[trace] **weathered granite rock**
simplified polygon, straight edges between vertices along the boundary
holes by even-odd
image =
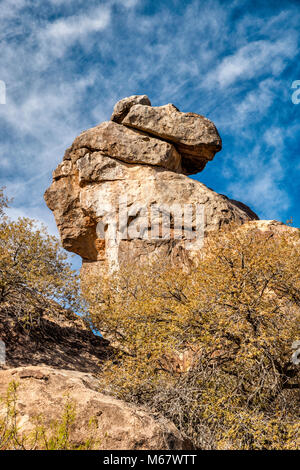
[[[206,118],[200,115],[193,113],[181,113],[175,106],[171,104],[159,107],[144,106],[140,104],[132,106],[126,116],[122,121],[122,124],[168,141],[176,145],[179,152],[183,158],[182,164],[185,173],[188,174],[196,173],[203,170],[207,162],[212,160],[216,152],[220,151],[222,147],[222,141],[214,124]]]
[[[73,162],[81,157],[82,153],[100,152],[104,155],[129,163],[145,164],[159,166],[173,170],[177,170],[180,166],[181,158],[173,145],[156,138],[150,137],[111,121],[103,123],[80,134],[75,140],[69,155]]]
[[[68,402],[75,406],[75,421],[70,430],[70,445],[75,447],[84,446],[89,438],[95,449],[110,450],[166,450],[170,449],[183,450],[193,449],[191,443],[178,432],[173,423],[162,418],[153,415],[143,408],[129,404],[99,392],[98,378],[89,373],[54,368],[42,366],[31,366],[29,367],[21,367],[0,371],[0,397],[5,398],[8,386],[13,381],[18,383],[16,407],[16,423],[23,437],[28,436],[35,430],[36,419],[45,426],[46,432],[51,430],[51,424],[63,416],[65,404]],[[6,412],[5,400],[0,403],[0,420],[5,418]],[[37,443],[39,449],[41,441]]]
[[[136,261],[143,263],[150,259],[159,258],[185,264],[202,247],[203,235],[233,221],[241,224],[258,218],[247,206],[216,193],[198,181],[189,178],[182,167],[195,158],[195,167],[206,163],[221,146],[221,140],[213,124],[201,116],[189,113],[181,113],[171,105],[155,108],[149,105],[133,104],[138,97],[128,98],[131,107],[124,121],[143,127],[142,132],[111,121],[103,123],[79,135],[65,154],[63,161],[53,173],[53,183],[44,195],[47,205],[53,211],[63,244],[66,249],[80,255],[83,260],[83,271],[116,269],[125,262]],[[145,134],[145,127],[155,129],[160,138]],[[133,116],[138,116],[137,122]]]
[[[198,204],[204,209],[204,226],[205,232],[216,230],[233,221],[241,223],[258,218],[248,207],[241,208],[227,197],[216,193],[198,181],[191,179],[184,175],[159,168],[137,165],[131,165],[107,159],[111,166],[101,171],[106,158],[96,153],[88,157],[83,157],[85,165],[81,165],[81,160],[77,161],[77,166],[68,177],[61,177],[53,182],[45,196],[48,205],[54,212],[64,248],[81,255],[84,260],[106,262],[111,266],[118,259],[120,264],[133,259],[143,262],[150,256],[164,257],[168,258],[180,252],[182,256],[192,255],[192,248],[186,251],[185,247],[188,242],[186,238],[152,239],[150,221],[146,221],[142,214],[135,215],[140,206],[148,211],[154,206],[168,209],[177,204],[194,206]],[[114,216],[113,212],[117,209],[122,198],[127,201],[129,216],[128,224],[133,232],[136,225],[143,223],[148,234],[148,239],[142,234],[123,239],[116,245],[112,245],[112,240],[97,232],[97,227],[101,222],[105,227]]]
[[[117,122],[117,123],[121,123],[129,111],[132,106],[138,104],[149,106],[151,106],[151,103],[149,99],[146,95],[132,95],[134,96],[127,97],[117,102],[114,108],[111,118],[111,120]]]

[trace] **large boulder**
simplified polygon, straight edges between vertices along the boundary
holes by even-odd
[[[145,409],[124,402],[99,392],[98,380],[92,374],[81,372],[41,366],[21,367],[0,371],[0,397],[4,400],[0,401],[0,421],[6,418],[7,408],[5,399],[9,385],[14,382],[18,385],[16,393],[16,424],[19,429],[19,443],[22,436],[28,438],[37,428],[35,423],[39,420],[39,427],[44,426],[49,440],[51,427],[62,418],[67,404],[76,409],[72,415],[75,419],[70,428],[69,447],[75,447],[84,446],[90,438],[94,449],[111,450],[145,450],[192,449],[191,443],[181,435],[172,423],[163,418],[154,415]],[[43,448],[43,438],[37,441],[37,448]],[[30,448],[30,443],[28,439],[24,444]]]
[[[160,138],[175,144],[183,159],[182,163],[183,169],[186,174],[190,174],[197,173],[203,170],[207,162],[212,160],[216,152],[220,151],[222,147],[222,141],[214,124],[206,118],[200,115],[193,113],[181,113],[175,106],[171,104],[159,107],[153,107],[140,105],[133,105],[126,116],[122,121],[122,124]]]
[[[74,162],[79,158],[81,158],[83,153],[88,153],[99,152],[103,155],[125,162],[135,164],[144,164],[158,166],[172,170],[177,170],[180,164],[181,160],[180,156],[173,145],[161,140],[155,138],[151,138],[114,122],[110,121],[101,124],[80,134],[75,140],[69,153],[64,159],[70,158]]]
[[[124,98],[117,102],[114,108],[113,112],[111,116],[111,120],[117,122],[117,123],[121,123],[128,113],[131,107],[138,104],[149,106],[151,106],[151,103],[147,95],[132,95],[132,96]]]
[[[79,135],[65,154],[62,162],[53,173],[53,183],[45,194],[46,203],[54,214],[63,245],[67,250],[79,254],[83,260],[83,273],[90,270],[117,269],[121,264],[133,261],[143,263],[155,258],[182,263],[188,262],[202,246],[203,237],[208,233],[232,222],[240,224],[259,218],[247,206],[217,193],[200,182],[186,176],[188,166],[192,165],[195,171],[199,171],[221,146],[221,140],[213,123],[202,116],[190,113],[180,113],[174,106],[168,105],[153,109],[143,94],[140,100],[136,96],[127,98],[115,107],[122,116],[122,125],[113,121],[103,123]]]

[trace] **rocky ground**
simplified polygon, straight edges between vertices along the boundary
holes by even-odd
[[[97,373],[101,364],[109,357],[110,349],[108,341],[99,336],[94,335],[81,318],[68,310],[60,309],[58,314],[44,315],[30,327],[24,328],[23,323],[19,321],[10,305],[6,303],[0,308],[0,337],[6,346],[6,368],[25,366],[37,366],[42,365],[83,372]]]
[[[97,377],[101,372],[101,366],[112,351],[107,340],[93,334],[80,318],[67,310],[61,309],[60,314],[43,318],[26,331],[6,303],[0,311],[0,337],[6,346],[6,363],[0,367],[0,396],[3,400],[0,406],[0,420],[5,419],[7,410],[5,400],[9,384],[13,382],[18,384],[16,405],[17,421],[23,435],[30,435],[35,429],[36,417],[40,417],[46,429],[50,429],[56,419],[63,415],[67,400],[75,406],[76,417],[71,432],[70,445],[75,447],[84,446],[87,440],[91,438],[96,449],[187,449],[192,447],[189,441],[183,438],[172,423],[142,408],[128,404],[102,393],[99,387]]]

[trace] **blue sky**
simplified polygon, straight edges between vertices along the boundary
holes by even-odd
[[[0,186],[6,185],[8,196],[15,198],[10,216],[29,216],[45,222],[52,233],[57,233],[53,217],[43,201],[43,194],[51,181],[51,172],[61,160],[65,149],[81,131],[109,119],[114,103],[121,98],[135,94],[147,94],[155,106],[173,102],[180,110],[200,113],[214,121],[223,140],[223,149],[203,172],[193,176],[218,192],[247,203],[263,219],[286,220],[293,216],[295,226],[300,226],[300,106],[292,103],[292,82],[300,79],[300,1],[281,1],[153,0],[108,0],[104,1],[60,0],[0,0],[0,79],[6,83],[6,104],[0,104]]]

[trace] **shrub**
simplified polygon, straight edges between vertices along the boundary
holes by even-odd
[[[264,233],[256,229],[231,227],[207,238],[205,249],[196,266],[192,266],[188,273],[170,266],[128,267],[112,277],[87,279],[84,292],[90,306],[89,321],[118,347],[120,351],[108,365],[101,380],[108,392],[125,399],[149,405],[162,412],[193,440],[197,447],[211,449],[294,449],[299,447],[299,376],[297,366],[291,362],[291,345],[299,336],[300,282],[299,278],[300,254],[299,233],[278,234]]]
[[[54,312],[57,304],[64,307],[71,308],[79,312],[81,311],[79,280],[78,276],[67,261],[67,256],[62,249],[58,240],[48,234],[45,227],[39,228],[34,220],[26,218],[20,218],[16,221],[12,221],[4,215],[3,210],[7,205],[7,200],[0,190],[0,305],[8,302],[18,320],[28,329],[33,322],[38,321],[42,312],[49,311]]]

